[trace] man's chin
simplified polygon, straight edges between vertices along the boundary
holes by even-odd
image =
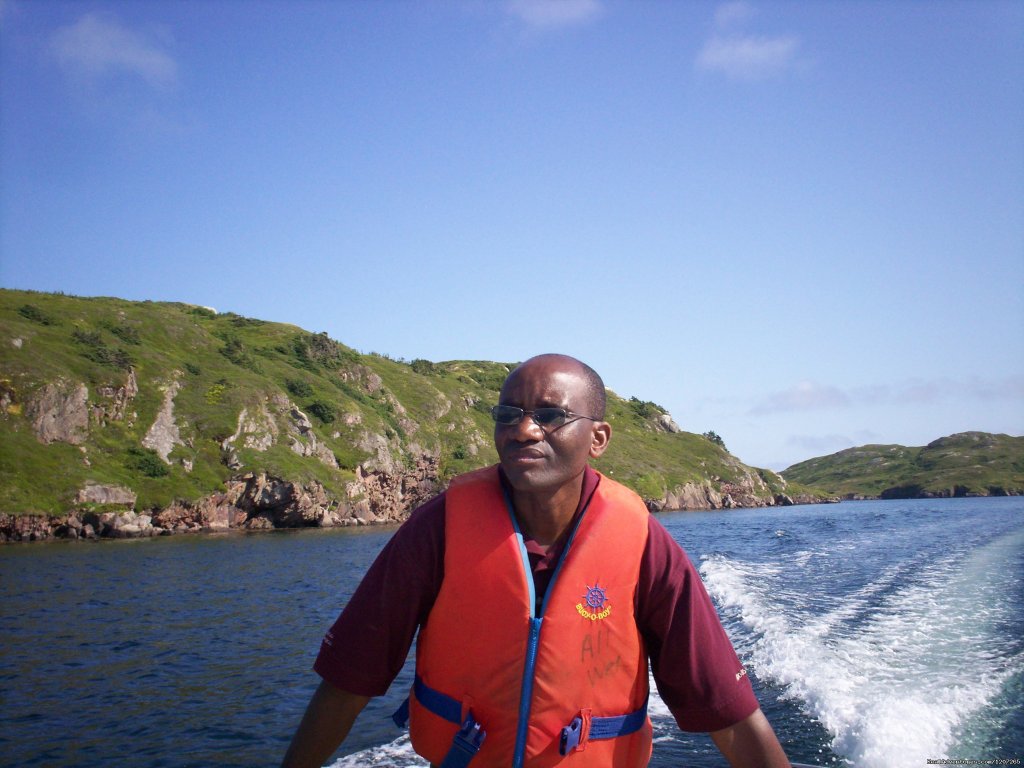
[[[539,466],[527,464],[520,462],[502,462],[501,467],[510,485],[517,491],[526,492],[543,490],[551,485],[551,478],[545,478],[544,468]]]

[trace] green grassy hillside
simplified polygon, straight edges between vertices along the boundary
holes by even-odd
[[[496,461],[489,410],[512,363],[477,361],[397,361],[373,354],[364,355],[320,333],[184,304],[142,302],[0,290],[0,512],[57,514],[99,502],[81,501],[84,487],[97,484],[125,488],[137,494],[137,509],[153,509],[219,492],[230,478],[258,471],[299,484],[317,483],[340,504],[375,494],[377,505],[403,496],[401,488],[416,481],[441,487],[451,475]],[[744,466],[719,445],[699,435],[678,431],[658,405],[610,395],[609,419],[614,429],[613,444],[598,467],[655,502],[687,484],[700,484],[742,503],[773,503],[778,492],[793,493],[776,474]]]
[[[939,439],[923,447],[907,447],[896,445],[866,445],[796,464],[782,473],[787,480],[813,485],[845,497],[886,498],[983,495],[1018,495],[1024,493],[1024,437],[968,431]]]

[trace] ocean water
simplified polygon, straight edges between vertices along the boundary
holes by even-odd
[[[758,510],[662,514],[660,519],[698,565],[768,715],[792,760],[815,765],[894,768],[927,766],[928,760],[1013,761],[1024,759],[1024,498],[863,502]],[[318,678],[309,670],[323,634],[392,530],[362,529],[251,535],[238,534],[108,542],[11,545],[0,549],[0,766],[277,766]],[[413,672],[408,664],[387,696],[371,702],[331,766],[424,766],[388,717],[404,696]],[[653,766],[724,766],[708,736],[680,733],[656,694],[650,703],[656,741]]]

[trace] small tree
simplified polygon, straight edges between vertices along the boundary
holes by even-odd
[[[727,450],[726,446],[723,439],[715,432],[712,429],[711,431],[705,432],[702,436],[720,447],[724,450]]]

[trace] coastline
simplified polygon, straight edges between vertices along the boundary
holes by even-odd
[[[136,511],[133,494],[116,486],[94,486],[93,498],[103,501],[55,515],[0,513],[0,543],[11,543],[62,540],[92,540],[142,538],[187,534],[276,531],[315,528],[337,528],[400,524],[414,508],[441,491],[441,487],[421,488],[421,493],[402,499],[402,504],[369,504],[365,499],[349,505],[330,498],[318,483],[300,485],[261,473],[249,473],[229,482],[227,492],[211,494],[193,502],[177,501],[162,509]],[[840,498],[797,494],[758,495],[745,485],[722,484],[718,489],[707,483],[689,483],[658,499],[644,499],[650,512],[725,510],[840,502]]]

